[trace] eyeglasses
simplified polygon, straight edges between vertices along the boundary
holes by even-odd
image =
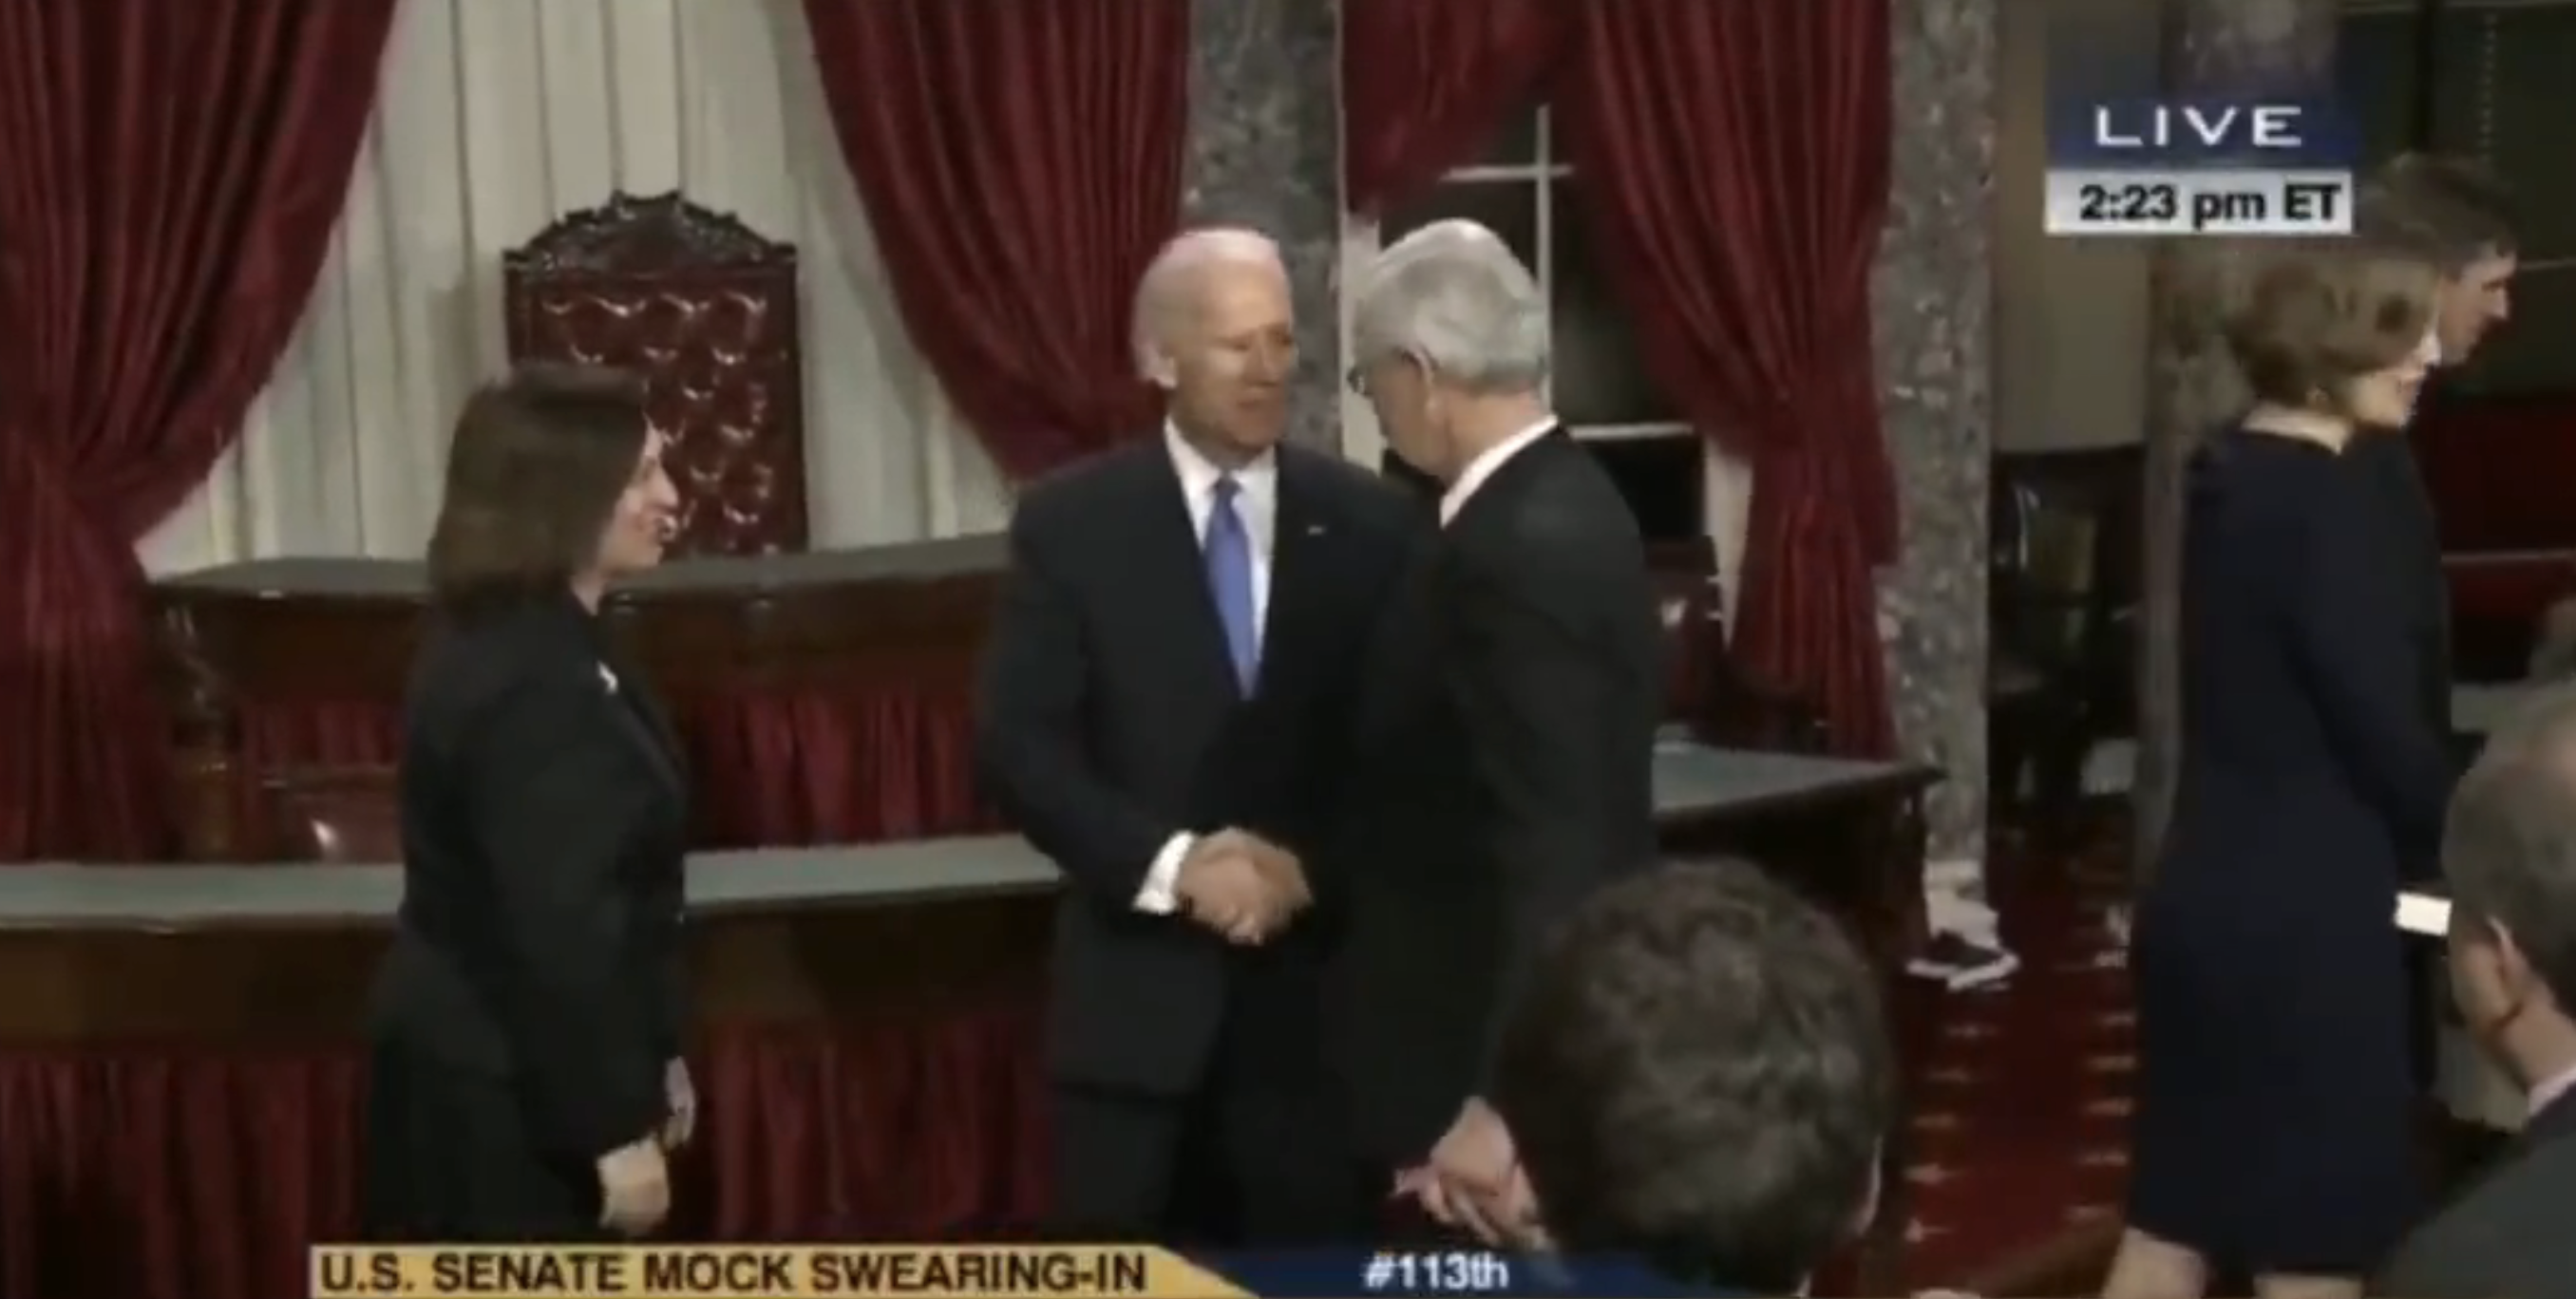
[[[1410,349],[1379,355],[1375,363],[1399,362],[1427,381],[1434,372],[1434,367],[1423,355]],[[1372,386],[1368,379],[1368,364],[1350,366],[1345,375],[1345,384],[1351,392],[1362,397],[1370,397]]]

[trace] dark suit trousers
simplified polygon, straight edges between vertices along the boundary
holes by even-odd
[[[1282,1018],[1245,999],[1239,986],[1200,1088],[1185,1096],[1159,1096],[1059,1082],[1054,1095],[1054,1230],[1058,1239],[1127,1240],[1179,1245],[1252,1246],[1345,1245],[1370,1235],[1366,1190],[1349,1151],[1335,1093],[1316,1063],[1317,1045],[1280,1028]]]

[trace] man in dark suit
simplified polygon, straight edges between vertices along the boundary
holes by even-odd
[[[2469,360],[2489,330],[2510,318],[2511,282],[2519,266],[2512,196],[2484,169],[2464,160],[2409,153],[2392,160],[2370,179],[2356,200],[2355,234],[2390,254],[2426,262],[2441,274],[2434,326],[2440,366],[2418,400],[2416,422],[2449,396],[2447,376]],[[2395,587],[2416,649],[2418,706],[2462,762],[2473,756],[2481,739],[2454,726],[2451,612],[2439,521],[2409,433],[2394,431],[2355,438],[2344,460],[2367,479],[2378,508],[2386,554],[2381,568]],[[2441,1076],[2430,960],[2410,952],[2410,980],[2418,1006],[2412,1043],[2420,1081],[2432,1087]],[[2408,879],[2427,878],[2439,868],[2432,860],[2401,861]]]
[[[1381,454],[1380,475],[1404,491],[1426,511],[1435,512],[1446,488],[1440,480],[1406,462],[1391,445]]]
[[[1650,862],[1656,851],[1651,766],[1663,671],[1657,610],[1638,529],[1613,481],[1555,421],[1543,396],[1550,347],[1547,301],[1532,275],[1490,230],[1450,221],[1411,234],[1383,254],[1358,303],[1354,384],[1367,397],[1396,453],[1443,484],[1438,541],[1420,549],[1380,640],[1360,732],[1367,764],[1335,874],[1350,904],[1347,943],[1335,962],[1334,1034],[1363,1158],[1397,1169],[1435,1217],[1488,1229],[1525,1208],[1507,1133],[1481,1097],[1499,1017],[1546,930],[1602,882]]]
[[[2568,1231],[2568,1206],[2576,1203],[2576,1006],[2576,694],[2551,695],[2492,740],[2454,794],[2441,854],[2452,906],[2448,945],[2450,982],[2461,1017],[2497,1064],[2525,1087],[2529,1097],[2526,1123],[2498,1164],[2409,1237],[2372,1288],[2374,1293],[2417,1299],[2576,1294],[2576,1232]]]
[[[1287,275],[1270,240],[1242,230],[1187,234],[1155,262],[1138,292],[1137,345],[1146,374],[1170,394],[1166,427],[1051,477],[1022,495],[1011,526],[1012,559],[982,673],[976,726],[980,766],[1016,827],[1062,868],[1068,882],[1056,926],[1049,1033],[1059,1227],[1084,1236],[1221,1243],[1317,1243],[1348,1237],[1363,1211],[1332,1123],[1318,1017],[1327,914],[1307,913],[1310,859],[1350,764],[1350,729],[1367,629],[1377,622],[1415,522],[1393,490],[1340,459],[1282,441],[1296,350]]]
[[[2510,286],[2519,262],[2510,195],[2485,171],[2465,161],[2409,153],[2389,162],[2364,188],[2356,203],[2355,226],[2357,235],[2391,252],[2429,262],[2443,275],[2435,322],[2441,365],[2450,370],[2466,363],[2489,330],[2510,316]],[[2408,436],[2394,433],[2357,439],[2346,452],[2351,464],[2374,480],[2392,550],[2387,569],[2401,589],[2425,670],[2418,690],[2439,734],[2452,735],[2449,600],[2435,510]],[[2428,392],[2425,401],[2438,400],[2439,390]]]
[[[1746,862],[1670,865],[1601,890],[1575,912],[1534,968],[1505,1022],[1494,1075],[1493,1104],[1509,1125],[1542,1211],[1535,1243],[1577,1256],[1634,1258],[1672,1282],[1733,1294],[1801,1294],[1826,1257],[1865,1228],[1876,1209],[1880,1150],[1896,1115],[1894,1054],[1872,971],[1837,921]]]

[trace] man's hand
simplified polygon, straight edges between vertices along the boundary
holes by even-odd
[[[1553,1251],[1555,1246],[1545,1227],[1539,1205],[1523,1170],[1516,1165],[1503,1192],[1498,1196],[1481,1196],[1463,1184],[1445,1180],[1427,1164],[1400,1171],[1395,1182],[1395,1197],[1414,1199],[1435,1221],[1469,1232],[1488,1245],[1531,1251]]]
[[[670,1189],[665,1154],[657,1136],[649,1136],[602,1156],[596,1163],[602,1192],[601,1225],[632,1239],[645,1236],[660,1226],[670,1207]]]
[[[1242,835],[1243,844],[1288,915],[1301,911],[1312,904],[1312,894],[1299,857],[1280,845],[1247,833]]]
[[[1235,828],[1199,838],[1181,866],[1175,891],[1188,914],[1236,943],[1260,943],[1312,899],[1298,859],[1281,847]]]
[[[1544,1240],[1537,1201],[1517,1161],[1509,1134],[1499,1117],[1479,1099],[1470,1098],[1450,1130],[1433,1149],[1429,1163],[1398,1176],[1397,1192],[1416,1198],[1437,1221],[1469,1230],[1491,1245],[1527,1245]]]

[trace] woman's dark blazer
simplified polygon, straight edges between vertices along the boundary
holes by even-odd
[[[505,1081],[531,1141],[550,1162],[593,1158],[656,1133],[666,1115],[665,1064],[680,1052],[685,994],[681,935],[687,816],[681,763],[667,724],[637,675],[619,669],[594,615],[568,594],[434,623],[419,653],[408,692],[400,783],[404,886],[397,940],[377,979],[372,1024],[379,1053]]]

